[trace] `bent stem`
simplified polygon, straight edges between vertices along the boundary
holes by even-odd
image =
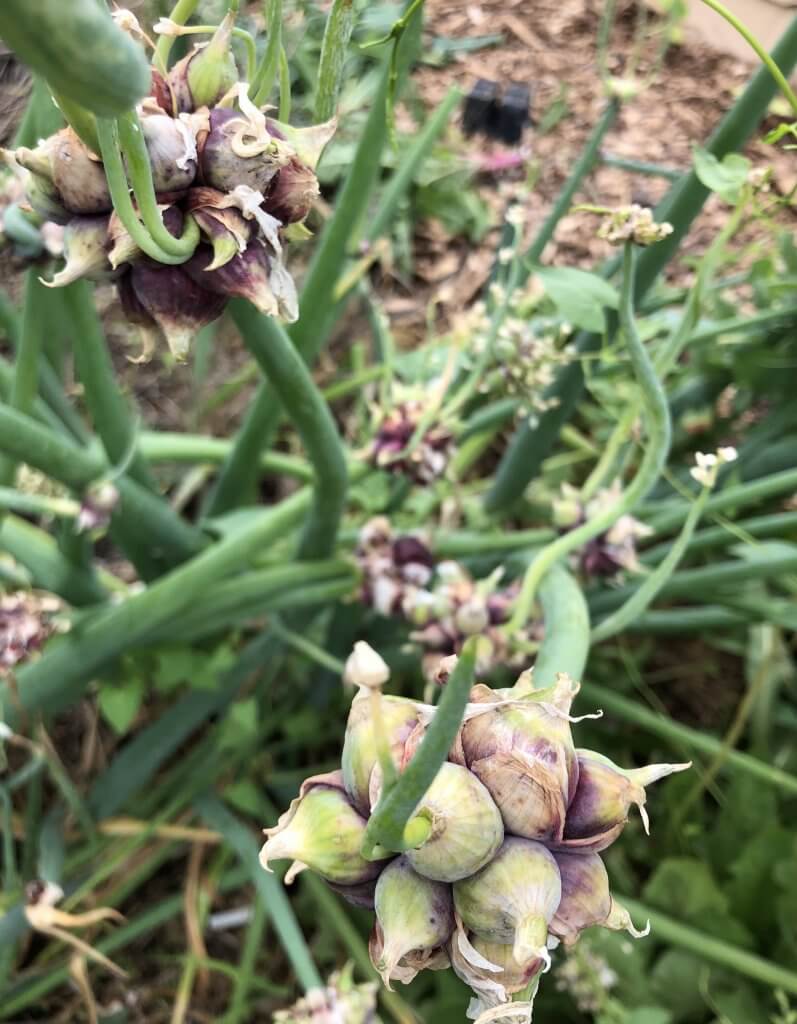
[[[669,451],[671,434],[670,414],[665,394],[652,363],[637,332],[633,313],[635,254],[632,243],[626,243],[623,259],[623,277],[619,315],[630,356],[644,399],[649,440],[636,476],[618,500],[603,512],[581,526],[565,534],[541,550],[527,570],[513,614],[505,629],[510,636],[521,628],[529,617],[539,584],[554,563],[607,530],[623,515],[630,513],[649,491],[661,474]]]
[[[181,238],[176,238],[165,227],[159,208],[154,188],[151,165],[141,124],[136,111],[131,111],[117,118],[118,139],[126,164],[141,219],[155,244],[168,253],[184,262],[192,255],[199,241],[199,228],[192,216],[186,218]]]
[[[792,108],[797,115],[797,97],[776,62],[746,25],[738,18],[719,0],[702,0],[706,5],[717,13],[731,25],[745,40],[751,47],[766,67]]]
[[[476,638],[470,638],[465,644],[456,666],[447,683],[436,712],[418,749],[390,792],[382,795],[367,825],[361,852],[366,859],[372,858],[377,845],[397,853],[407,849],[415,837],[407,834],[407,826],[410,822],[410,832],[414,832],[413,824],[410,820],[446,758],[461,723],[474,679],[477,643]]]
[[[103,164],[114,209],[123,225],[137,246],[147,255],[161,263],[175,265],[185,262],[188,256],[175,256],[156,243],[149,231],[141,222],[130,196],[128,182],[121,153],[118,122],[104,118],[97,118],[97,132]]]
[[[183,26],[193,14],[199,4],[199,0],[178,0],[169,15],[169,20]],[[155,52],[156,60],[164,69],[168,67],[169,58],[174,41],[174,37],[163,35],[158,41]]]
[[[240,331],[245,344],[270,381],[282,405],[298,431],[314,469],[314,498],[299,548],[298,558],[326,558],[334,549],[343,512],[348,481],[347,467],[343,447],[334,420],[307,367],[285,331],[275,319],[264,316],[248,303],[237,299],[231,305],[232,316]]]

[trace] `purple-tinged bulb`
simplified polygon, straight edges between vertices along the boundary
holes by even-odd
[[[535,957],[548,960],[547,945],[548,927],[556,912],[562,894],[559,870],[553,856],[541,843],[509,836],[491,861],[476,874],[454,883],[454,903],[456,911],[467,929],[487,941],[512,945],[514,958],[521,964]]]
[[[187,263],[182,266],[185,272],[198,284],[209,291],[225,297],[238,297],[247,299],[263,314],[280,318],[288,322],[294,322],[298,317],[298,301],[293,280],[283,264],[280,257],[259,239],[252,239],[244,251],[235,255],[222,265],[213,270],[215,255],[209,247],[200,245]]]
[[[647,814],[645,810],[645,786],[671,774],[689,769],[692,763],[652,765],[644,768],[627,770],[616,765],[608,758],[593,751],[578,749],[577,754],[579,770],[577,786],[568,808],[563,837],[559,845],[560,849],[597,853],[607,848],[619,835],[627,822],[631,806],[636,805],[639,809],[645,830],[649,830]]]
[[[375,895],[375,913],[381,932],[381,952],[374,964],[388,989],[396,968],[408,954],[424,955],[433,953],[447,942],[455,928],[451,886],[425,878],[412,868],[406,857],[399,857],[384,868],[376,884]]]
[[[315,201],[320,193],[318,181],[314,171],[297,157],[291,157],[288,163],[280,169],[272,181],[264,203],[265,210],[284,224],[296,223],[304,220],[310,212]]]
[[[225,297],[202,287],[185,272],[182,266],[168,266],[146,259],[135,263],[121,280],[120,297],[126,313],[131,321],[146,326],[157,326],[165,337],[172,353],[179,360],[185,359],[192,340],[202,328],[220,316],[226,303]]]
[[[569,709],[579,686],[561,673],[551,691],[528,692],[524,675],[511,690],[496,692],[483,685],[475,687],[472,698],[475,702],[496,703],[496,708],[467,721],[461,731],[461,743],[466,765],[486,786],[500,810],[508,833],[530,839],[557,843],[564,834],[566,810],[578,778],[578,767],[570,726]],[[512,703],[501,703],[508,698]]]
[[[559,851],[554,854],[560,872],[562,888],[561,900],[550,926],[550,931],[568,946],[575,943],[584,929],[595,926],[599,926],[613,930],[626,930],[635,937],[641,937],[647,934],[647,930],[639,931],[635,929],[627,910],[613,898],[610,892],[608,875],[600,855],[593,853],[571,853]]]
[[[270,136],[263,123],[254,123],[241,113],[228,108],[215,108],[209,112],[208,130],[198,134],[199,174],[202,183],[225,192],[230,192],[238,186],[244,185],[264,195],[268,192],[269,185],[280,169],[287,164],[290,156],[275,138]]]
[[[337,771],[308,778],[301,786],[299,794],[273,828],[264,830],[267,840],[260,853],[260,863],[267,871],[271,860],[290,859],[294,861],[286,877],[287,884],[303,869],[310,868],[329,881],[342,885],[359,885],[378,876],[384,865],[376,861],[365,860],[360,853],[367,823],[353,806],[344,789],[342,772]]]

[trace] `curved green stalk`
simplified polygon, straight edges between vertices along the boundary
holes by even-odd
[[[139,248],[147,255],[159,262],[171,265],[176,265],[185,262],[188,256],[177,256],[165,250],[155,242],[148,230],[140,221],[130,196],[128,183],[120,149],[118,122],[98,117],[97,122],[98,137],[103,164],[113,205],[116,212],[125,229]]]
[[[669,452],[671,432],[670,416],[666,396],[643,344],[637,332],[633,313],[635,254],[631,243],[626,243],[623,261],[623,279],[619,311],[620,321],[638,382],[644,396],[649,439],[636,475],[617,502],[581,526],[563,535],[544,548],[536,557],[527,570],[511,619],[505,628],[509,634],[518,631],[529,617],[539,583],[555,562],[607,530],[623,515],[628,514],[644,498],[661,474]]]
[[[184,25],[193,14],[199,4],[199,0],[178,0],[169,15],[169,19],[179,25]],[[163,35],[159,39],[156,45],[155,55],[156,61],[162,68],[167,68],[170,54],[174,43],[174,37]]]
[[[461,723],[474,679],[477,641],[474,637],[466,641],[456,666],[447,683],[434,716],[418,749],[392,789],[381,797],[368,822],[363,843],[363,856],[369,857],[377,846],[397,852],[407,848],[405,830],[415,810],[433,781],[447,756]]]
[[[265,317],[246,301],[239,300],[231,303],[232,316],[240,331],[245,344],[271,382],[284,408],[299,433],[314,469],[314,499],[299,549],[299,556],[310,559],[327,557],[334,548],[344,508],[348,480],[346,461],[340,437],[329,409],[315,385],[307,367],[285,331],[273,318]]]
[[[783,95],[789,103],[795,115],[797,115],[797,98],[788,81],[776,62],[746,25],[738,18],[719,0],[701,0],[709,7],[717,13],[725,20],[740,34],[756,53],[777,84]]]
[[[503,512],[522,495],[529,482],[536,476],[583,392],[584,374],[580,359],[565,366],[545,395],[558,403],[540,416],[534,429],[524,422],[516,432],[501,462],[492,488],[485,499],[485,508],[492,514]],[[692,170],[676,182],[656,209],[656,220],[671,222],[675,230],[669,237],[649,248],[641,257],[637,276],[637,298],[641,300],[672,257],[705,203],[709,192]],[[710,138],[706,148],[719,159],[743,147],[756,130],[767,110],[776,90],[774,81],[766,68],[760,68]],[[772,52],[772,59],[787,75],[797,62],[797,19],[793,19]],[[601,344],[600,336],[581,331],[574,342],[580,354],[595,351]],[[613,260],[604,271],[608,274],[616,268]]]
[[[797,534],[797,510],[763,515],[744,520],[736,520],[731,524],[711,527],[698,531],[692,538],[688,546],[690,553],[702,552],[724,547],[738,542],[751,543],[751,539],[762,537],[777,537],[785,534],[789,536]],[[666,555],[670,548],[670,542],[663,542],[643,551],[641,557],[643,563],[657,564]]]
[[[94,307],[91,288],[85,281],[77,281],[66,287],[62,293],[64,303],[69,313],[72,330],[72,344],[77,374],[83,387],[83,396],[110,463],[117,466],[127,462],[126,472],[143,486],[155,492],[155,483],[141,454],[133,447],[135,442],[135,428],[127,403],[119,390],[99,317]]]
[[[650,920],[653,935],[672,945],[686,950],[700,958],[716,963],[728,969],[735,975],[744,975],[773,989],[779,989],[797,995],[797,974],[793,971],[674,920],[660,911],[621,895],[622,904],[636,920]]]
[[[566,673],[576,680],[582,679],[590,648],[590,626],[589,611],[581,588],[572,575],[561,566],[554,565],[545,577],[540,587],[540,599],[544,622],[544,636],[533,666],[533,682],[536,689],[543,689],[554,684],[558,672]]]
[[[26,278],[23,317],[14,366],[14,373],[9,402],[11,408],[26,414],[31,412],[38,392],[42,337],[44,332],[44,312],[47,304],[41,301],[42,295],[46,290],[39,280],[38,269],[33,267],[28,270]],[[16,460],[6,454],[0,457],[0,484],[8,485],[14,481],[18,461],[24,461],[24,455]]]
[[[146,461],[156,463],[160,462],[217,463],[222,462],[228,457],[234,443],[223,438],[164,431],[142,431],[139,437],[140,450]],[[306,482],[313,479],[313,468],[304,460],[280,451],[267,451],[260,454],[259,465],[262,472],[287,476]]]
[[[273,508],[265,511],[237,531],[121,603],[81,621],[79,627],[48,645],[41,657],[18,672],[16,690],[19,701],[9,701],[9,684],[0,684],[0,703],[12,729],[20,713],[42,711],[53,714],[78,701],[97,671],[189,607],[199,595],[246,566],[259,554],[294,528],[305,514],[310,501],[310,491],[303,489]]]
[[[232,35],[243,42],[246,52],[246,79],[251,82],[253,80],[257,65],[256,43],[254,38],[250,32],[237,26],[232,29]],[[203,24],[185,27],[180,33],[180,37],[205,34],[214,34],[219,26]]]
[[[120,147],[126,163],[130,183],[133,189],[141,221],[156,245],[171,256],[180,258],[180,262],[184,262],[191,257],[199,241],[199,229],[193,217],[187,216],[184,223],[182,237],[176,238],[165,227],[159,208],[154,188],[151,165],[142,127],[136,111],[132,111],[117,118],[116,123]]]
[[[705,486],[692,506],[681,532],[657,567],[647,576],[621,607],[601,621],[593,630],[591,638],[593,643],[601,642],[621,632],[645,611],[670,579],[686,551],[706,505],[711,489]]]

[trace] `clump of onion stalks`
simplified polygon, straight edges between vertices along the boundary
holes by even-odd
[[[126,319],[144,331],[149,351],[162,338],[177,358],[184,358],[194,334],[221,314],[229,297],[246,298],[263,313],[290,322],[298,318],[297,292],[285,262],[285,242],[306,232],[302,225],[319,191],[314,167],[335,126],[333,122],[300,130],[279,122],[254,105],[238,75],[230,46],[234,16],[228,14],[209,43],[196,45],[166,76],[153,67],[152,92],[135,111],[149,158],[152,183],[165,230],[178,239],[191,219],[199,229],[199,244],[183,262],[165,264],[140,249],[114,210],[102,159],[68,126],[35,146],[5,153],[5,160],[24,178],[28,207],[41,223],[64,226],[64,265],[48,283],[59,287],[81,278],[115,282]],[[181,27],[163,18],[156,29],[167,34],[181,34]]]
[[[374,909],[375,921],[369,947],[372,962],[386,985],[411,982],[421,971],[452,968],[474,993],[467,1015],[474,1020],[519,997],[528,1007],[559,943],[572,949],[586,928],[601,927],[644,936],[612,893],[601,853],[620,836],[635,806],[648,830],[645,786],[689,764],[660,764],[627,771],[597,752],[576,747],[571,727],[581,720],[570,713],[580,685],[563,673],[546,689],[534,689],[532,672],[523,672],[513,687],[495,690],[481,683],[474,686],[450,755],[412,813],[411,843],[400,856],[372,844],[370,859],[364,858],[362,841],[372,813],[379,805],[388,757],[399,776],[412,761],[437,709],[410,699],[380,694],[390,672],[378,653],[360,641],[346,665],[346,680],[357,686],[347,726],[340,772],[307,780],[277,826],[267,830],[260,863],[269,871],[272,860],[293,859],[287,878],[311,867],[351,902]]]
[[[396,534],[386,516],[378,516],[368,521],[360,531],[356,555],[362,578],[361,599],[384,616],[401,618],[411,626],[410,639],[423,650],[424,675],[434,681],[444,659],[459,652],[469,636],[478,635],[477,670],[485,675],[498,665],[517,667],[526,662],[529,645],[541,639],[541,626],[533,624],[519,635],[508,636],[501,626],[508,621],[518,588],[515,583],[502,587],[500,573],[476,581],[463,566],[452,560],[437,561],[423,537],[417,534]]]

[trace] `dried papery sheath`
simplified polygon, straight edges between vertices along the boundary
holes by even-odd
[[[311,990],[290,1008],[276,1011],[273,1017],[274,1024],[381,1024],[376,1014],[377,983],[371,982],[357,985],[353,982],[350,966],[332,975],[324,988]]]
[[[497,693],[484,686],[475,686],[472,701],[488,704],[514,697],[521,699],[495,708],[464,723],[461,734],[461,746],[466,765],[487,787],[500,810],[508,832],[526,838],[558,842],[564,834],[567,807],[578,780],[578,767],[570,726],[569,709],[579,687],[570,678],[560,674],[552,690],[529,693],[527,676],[521,676],[514,689]]]
[[[392,969],[391,980],[405,984],[410,984],[418,974],[425,970],[445,970],[451,965],[446,948],[440,947],[430,951],[408,951]],[[383,955],[384,939],[381,927],[377,922],[374,926],[369,941],[369,953],[372,963],[377,963],[381,961]]]
[[[82,278],[101,280],[111,276],[113,269],[108,256],[108,237],[109,217],[105,215],[93,217],[73,217],[66,226],[64,233],[64,251],[65,267],[46,284],[52,287],[60,287]]]
[[[622,769],[606,757],[594,751],[577,750],[579,770],[578,784],[568,810],[561,848],[599,853],[615,840],[627,822],[631,806],[636,805],[639,809],[647,832],[648,821],[645,809],[646,786],[673,773],[683,771],[691,767],[691,763],[653,765],[639,769]]]
[[[430,956],[447,942],[454,929],[454,921],[451,888],[447,884],[425,878],[414,871],[406,857],[400,857],[385,867],[376,883],[375,896],[375,913],[381,932],[381,951],[374,963],[388,989],[395,970],[408,955]]]
[[[199,173],[201,182],[226,193],[243,184],[264,195],[279,169],[289,163],[292,154],[268,133],[264,119],[254,122],[239,112],[226,108],[216,108],[210,111],[208,131],[198,133]]]
[[[303,221],[308,215],[320,192],[318,180],[313,170],[296,157],[291,157],[288,163],[280,169],[272,181],[265,200],[265,210],[284,224],[289,224]]]
[[[413,815],[426,819],[430,826],[429,837],[416,849],[408,850],[405,855],[413,868],[421,875],[437,881],[452,882],[472,874],[486,864],[500,847],[504,833],[500,814],[486,789],[473,774],[456,764],[444,763]],[[372,772],[371,799],[374,807],[379,793],[379,778],[377,772]]]
[[[352,805],[344,789],[342,773],[338,771],[309,778],[303,783],[298,796],[273,828],[265,830],[267,840],[260,853],[260,862],[268,871],[270,860],[289,859],[295,861],[286,877],[287,883],[304,868],[311,868],[324,878],[341,885],[358,885],[376,877],[384,866],[377,861],[366,861],[360,854],[366,822]]]
[[[574,944],[583,930],[597,925],[614,930],[626,930],[636,938],[648,933],[635,930],[627,911],[615,901],[610,892],[608,875],[600,855],[593,853],[567,853],[559,851],[554,854],[560,872],[562,887],[562,897],[554,917],[550,924],[550,931],[567,945]]]
[[[140,118],[140,122],[150,160],[154,186],[156,193],[178,193],[187,189],[194,181],[197,171],[197,154],[196,143],[188,122],[170,117],[156,108],[157,112],[148,112]]]
[[[204,237],[213,247],[213,260],[205,270],[211,271],[225,265],[235,256],[245,251],[252,233],[252,228],[240,211],[231,206],[229,198],[217,190],[205,187],[190,189],[186,199],[186,208],[195,219]]]
[[[514,958],[521,964],[533,958],[548,960],[547,946],[548,926],[554,915],[561,899],[561,882],[558,867],[551,853],[540,843],[510,836],[506,839],[495,857],[475,875],[456,882],[454,886],[454,899],[456,911],[469,931],[488,941],[511,945]]]
[[[21,149],[14,151],[18,163],[51,182],[61,205],[72,214],[88,215],[102,213],[110,213],[112,205],[102,165],[91,153],[71,128],[65,128],[41,143],[35,150]]]

